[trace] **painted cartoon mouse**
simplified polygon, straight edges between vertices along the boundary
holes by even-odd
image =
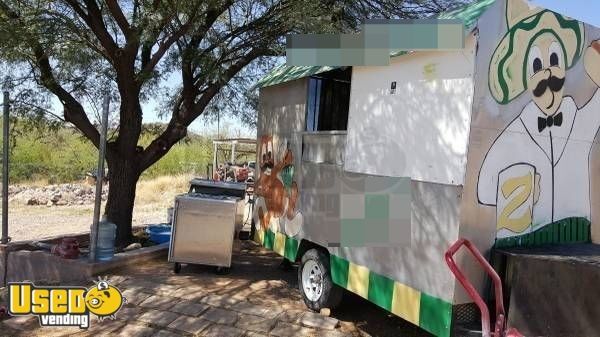
[[[279,218],[285,214],[289,220],[293,219],[296,214],[296,206],[298,195],[297,183],[293,179],[294,160],[292,151],[288,148],[285,148],[281,161],[275,162],[275,156],[273,152],[273,136],[263,136],[261,139],[261,151],[259,165],[261,173],[256,183],[256,194],[264,198],[266,209],[259,207],[258,214],[262,228],[266,230],[269,226],[272,217]]]

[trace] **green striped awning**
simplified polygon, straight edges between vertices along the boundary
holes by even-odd
[[[437,19],[459,19],[463,21],[467,32],[474,28],[478,20],[489,7],[494,4],[496,0],[480,0],[464,6],[441,13],[437,17]]]
[[[286,82],[333,70],[339,67],[327,66],[288,66],[284,64],[275,68],[259,81],[257,83],[254,87],[257,88],[269,86]]]

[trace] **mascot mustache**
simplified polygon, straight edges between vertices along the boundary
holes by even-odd
[[[561,90],[564,84],[565,78],[561,78],[551,75],[547,79],[541,80],[533,91],[534,96],[539,97],[543,95],[548,88],[553,92],[557,92],[557,91]]]

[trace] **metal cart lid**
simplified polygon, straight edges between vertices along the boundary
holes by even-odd
[[[238,198],[234,196],[223,195],[219,195],[204,193],[184,193],[186,194],[181,194],[176,196],[176,199],[187,198],[203,199],[207,199],[219,201],[224,201],[237,202],[239,198]]]
[[[190,181],[190,185],[195,186],[212,187],[216,188],[231,189],[236,190],[245,191],[247,185],[243,182],[230,182],[210,180],[195,178]]]

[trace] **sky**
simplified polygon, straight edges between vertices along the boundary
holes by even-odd
[[[222,134],[226,128],[231,134],[226,135],[229,137],[256,137],[256,129],[243,124],[236,118],[225,116],[221,116],[218,123],[210,120],[202,115],[192,122],[188,129],[196,134],[209,135]],[[143,118],[143,123],[150,123],[157,122],[168,123],[171,116],[168,114],[161,118],[158,115],[157,107],[160,105],[160,99],[151,99],[147,102],[142,103],[142,108],[144,113]],[[169,76],[166,85],[172,88],[177,87],[181,80],[179,73],[174,73]]]
[[[531,3],[541,6],[583,22],[588,23],[597,27],[600,27],[600,1],[596,0],[535,0]]]
[[[600,28],[600,0],[533,0],[532,3],[552,10],[571,17],[580,21],[591,24]],[[255,136],[255,129],[244,126],[238,120],[230,118],[225,118],[220,120],[229,126],[230,129],[234,129],[236,133],[239,133],[244,136]],[[216,123],[207,123],[206,119],[201,116],[190,126],[190,129],[199,133],[216,133],[217,129]],[[161,121],[165,122],[168,120],[162,120],[157,117],[155,111],[156,102],[150,101],[144,105],[145,110],[144,122],[152,122]]]

